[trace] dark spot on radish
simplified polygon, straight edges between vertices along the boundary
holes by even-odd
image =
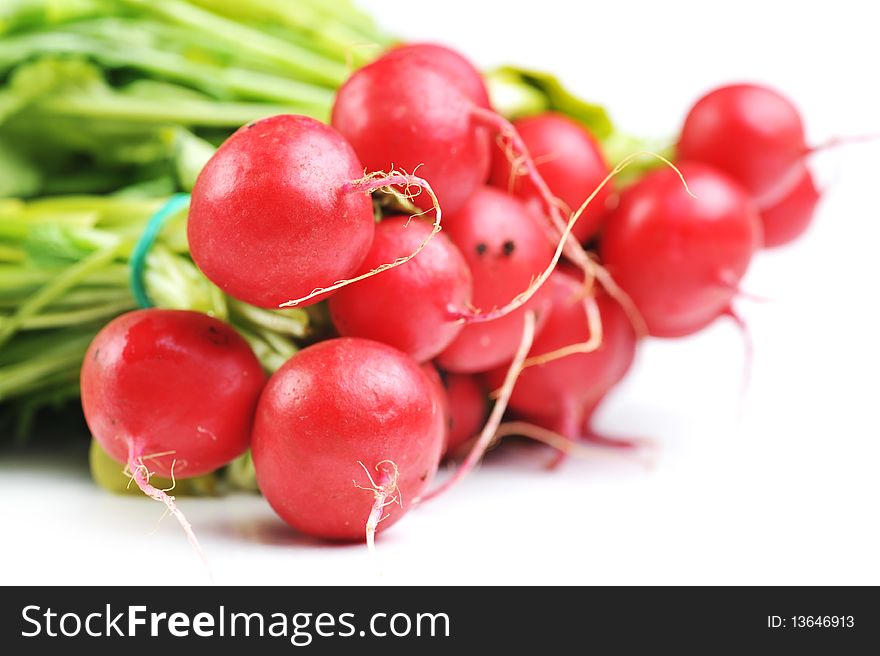
[[[488,247],[486,243],[482,242],[480,242],[476,245],[475,249],[478,256],[482,256],[487,250]]]
[[[420,477],[420,481],[424,482],[425,481],[427,480],[429,473],[429,472],[425,471]]]
[[[96,348],[93,354],[93,359],[96,363],[99,359],[101,349],[100,348]]]
[[[532,286],[535,273],[546,269],[553,255],[553,248],[540,222],[536,220],[522,201],[504,191],[484,186],[476,192],[446,226],[446,233],[464,255],[471,272],[473,283],[473,305],[484,311],[507,306],[516,295]],[[501,319],[465,325],[456,339],[436,360],[438,366],[454,373],[464,373],[485,371],[511,360],[521,340],[522,334],[521,318],[507,321]],[[508,257],[502,256],[506,239],[515,244],[515,255]],[[486,244],[486,255],[480,256],[479,244]],[[538,298],[530,306],[537,308],[545,303]]]
[[[228,335],[222,332],[215,326],[209,326],[206,331],[207,339],[214,344],[220,346],[224,346],[228,344]]]
[[[502,247],[503,255],[508,258],[514,251],[516,247],[514,240],[507,240],[503,243]]]

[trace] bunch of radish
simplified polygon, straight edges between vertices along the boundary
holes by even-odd
[[[804,161],[808,152],[799,115],[790,103],[769,88],[742,85],[719,88],[696,103],[682,128],[675,165],[667,162],[620,190],[598,141],[581,125],[560,114],[546,113],[510,123],[492,110],[481,75],[464,57],[442,46],[421,44],[397,47],[352,75],[337,93],[330,126],[304,116],[280,115],[245,125],[225,142],[202,170],[193,191],[187,231],[193,260],[213,284],[237,299],[266,308],[325,303],[337,334],[300,351],[267,380],[246,343],[229,326],[199,313],[152,309],[133,312],[112,322],[95,338],[82,371],[82,402],[93,436],[146,493],[168,504],[196,540],[168,494],[149,485],[149,475],[191,477],[222,466],[250,447],[260,490],[281,518],[300,531],[322,538],[373,542],[375,534],[470,471],[493,441],[512,432],[547,442],[563,454],[591,441],[595,448],[636,448],[637,443],[604,439],[590,427],[592,413],[631,366],[640,338],[688,336],[727,314],[755,251],[791,240],[806,228],[819,195]],[[465,460],[442,486],[433,483],[444,455]],[[371,195],[393,194],[399,200],[396,211],[377,213]]]

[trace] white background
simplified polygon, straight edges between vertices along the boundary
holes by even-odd
[[[852,146],[814,159],[827,193],[811,233],[791,247],[760,254],[744,284],[750,292],[770,297],[771,303],[740,302],[754,335],[756,351],[752,383],[740,413],[741,340],[725,320],[692,339],[646,342],[632,374],[601,410],[598,427],[612,434],[653,436],[663,447],[653,472],[625,463],[571,461],[554,474],[542,469],[547,453],[522,446],[496,453],[479,472],[447,496],[416,511],[379,539],[379,560],[371,560],[362,546],[330,546],[301,537],[285,528],[261,499],[242,495],[221,500],[183,499],[180,504],[198,531],[220,584],[428,583],[739,584],[880,584],[880,458],[878,304],[880,221],[880,145]],[[410,37],[443,41],[462,49],[484,67],[509,61],[557,72],[580,95],[606,103],[619,124],[636,133],[673,136],[690,103],[712,85],[737,80],[764,81],[780,88],[801,106],[813,144],[833,136],[880,132],[880,83],[878,79],[877,13],[870,2],[801,3],[740,1],[736,5],[699,2],[421,2],[364,2],[387,28]],[[89,483],[80,463],[47,464],[7,457],[0,466],[0,583],[205,583],[205,576],[178,528],[155,503],[106,495]]]

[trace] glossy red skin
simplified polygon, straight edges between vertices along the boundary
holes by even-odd
[[[551,260],[553,248],[541,226],[519,200],[497,189],[485,187],[474,194],[462,210],[448,219],[446,233],[459,248],[470,268],[473,278],[473,305],[483,311],[503,306],[528,287],[532,279],[538,276]],[[511,359],[521,341],[525,311],[539,310],[539,324],[544,313],[540,311],[548,305],[548,297],[544,287],[524,306],[501,318],[490,322],[466,325],[457,337],[436,359],[439,366],[448,371],[459,373],[483,372]],[[514,244],[510,255],[505,254],[505,242]]]
[[[385,507],[386,518],[377,527],[382,532],[404,516],[412,501],[424,491],[436,473],[445,438],[441,393],[414,361],[396,349],[374,341],[355,338],[337,338],[315,344],[299,352],[272,376],[260,400],[253,433],[252,451],[258,484],[267,500],[282,519],[301,532],[321,538],[340,540],[364,540],[366,523],[374,502],[374,494],[355,485],[370,486],[360,460],[377,480],[376,465],[386,459],[396,463],[399,473],[398,486],[403,505],[392,504]]]
[[[121,463],[128,463],[130,442],[152,472],[163,477],[176,477],[196,476],[216,470],[244,452],[248,446],[255,409],[266,378],[261,366],[248,345],[230,326],[201,313],[176,310],[147,309],[130,312],[111,321],[95,337],[86,354],[81,371],[81,394],[83,410],[92,435],[112,458]]]
[[[393,47],[382,56],[388,58],[405,58],[414,60],[423,65],[429,66],[449,79],[469,98],[477,105],[491,110],[489,94],[482,76],[475,66],[461,54],[451,49],[441,45],[432,43],[410,43]]]
[[[464,311],[471,301],[473,285],[470,270],[460,251],[442,231],[435,236],[419,254],[408,263],[342,289],[329,299],[329,308],[334,324],[341,335],[369,338],[394,346],[420,362],[429,360],[441,352],[461,331],[463,325],[451,319],[450,310]],[[407,217],[391,217],[378,224],[373,244],[360,269],[364,272],[412,253],[432,230],[431,222]]]
[[[694,163],[683,163],[678,166],[697,198],[688,195],[675,171],[665,168],[650,173],[623,193],[618,207],[608,218],[600,245],[603,262],[618,284],[629,294],[645,321],[651,335],[665,337],[684,336],[703,328],[727,310],[735,293],[735,287],[746,271],[753,254],[761,245],[761,224],[752,203],[743,189],[730,179],[707,165]]]
[[[442,73],[414,59],[392,56],[382,58],[355,72],[338,91],[332,113],[332,125],[350,141],[362,162],[370,170],[389,170],[392,166],[426,179],[435,191],[445,216],[458,211],[474,191],[487,180],[491,156],[489,131],[478,124],[474,116],[475,103]],[[423,192],[412,201],[423,210],[431,209],[432,204],[427,194]]]
[[[687,116],[680,137],[677,151],[679,160],[699,161],[713,166],[743,185],[760,209],[772,206],[786,196],[798,181],[799,167],[808,151],[801,118],[795,106],[787,99],[774,90],[754,84],[737,84],[718,88],[698,100]]]
[[[594,352],[573,354],[550,362],[525,368],[516,382],[508,407],[528,419],[565,433],[570,437],[577,437],[584,420],[607,392],[622,379],[631,366],[636,352],[637,337],[631,323],[617,302],[602,294],[597,300],[603,327],[602,345]],[[556,270],[548,281],[553,295],[552,306],[542,331],[536,338],[529,355],[537,356],[574,344],[585,342],[590,334],[583,303],[575,297],[582,289],[582,281],[570,273]],[[488,384],[494,389],[501,385],[509,367],[505,365],[487,374]]]
[[[478,435],[482,429],[488,413],[488,392],[476,376],[450,373],[445,376],[445,391],[449,408],[449,432],[447,441],[446,452],[451,452],[468,440]]]
[[[448,400],[444,381],[439,371],[432,362],[424,362],[420,367],[422,371],[428,378],[440,394],[441,405],[441,409],[445,418],[445,425],[448,429],[449,419],[449,411]]]
[[[449,403],[444,382],[439,371],[432,362],[426,362],[421,365],[421,369],[428,378],[438,393],[441,403],[441,409],[443,417],[444,433],[444,445],[447,443],[451,426],[451,419]]]
[[[514,121],[514,125],[522,138],[540,173],[554,195],[564,202],[571,211],[576,211],[605,178],[610,171],[597,141],[583,126],[563,115],[553,112],[546,113]],[[511,191],[520,198],[537,198],[537,192],[532,184],[522,175],[511,179],[511,168],[509,160],[500,146],[496,145],[493,151],[493,160],[489,184],[507,191]],[[573,232],[578,241],[584,242],[597,233],[606,214],[608,200],[614,193],[614,181],[609,181],[591,202],[576,222]]]
[[[210,280],[234,297],[256,306],[271,307],[310,294],[314,289],[353,276],[367,252],[373,239],[374,219],[368,194],[342,191],[342,184],[362,177],[365,171],[350,145],[332,128],[304,116],[278,115],[242,127],[221,146],[201,172],[194,187],[188,222],[188,239],[194,261]]]
[[[804,166],[800,180],[793,190],[781,201],[775,205],[761,212],[761,220],[763,227],[765,247],[773,247],[786,244],[794,240],[806,231],[810,224],[820,199],[820,193],[809,170]]]

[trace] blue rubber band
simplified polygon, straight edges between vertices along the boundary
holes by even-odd
[[[185,193],[179,193],[172,196],[149,220],[143,232],[137,242],[132,252],[129,264],[130,272],[130,286],[134,297],[139,307],[148,308],[154,306],[147,295],[144,278],[146,259],[149,252],[165,223],[188,205],[190,201],[190,195]]]

